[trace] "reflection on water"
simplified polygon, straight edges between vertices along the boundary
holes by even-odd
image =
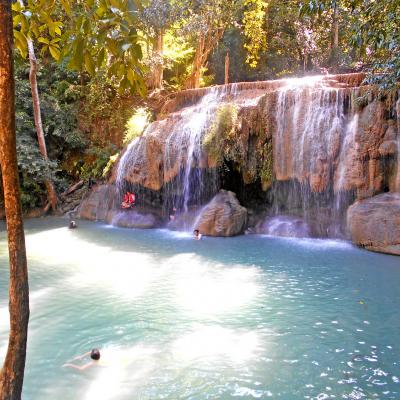
[[[247,236],[228,239],[207,238],[196,242],[189,236],[161,230],[140,231],[108,228],[104,225],[82,222],[76,231],[65,229],[62,219],[28,221],[27,239],[31,293],[31,317],[24,398],[29,400],[72,399],[96,400],[169,399],[227,399],[236,398],[329,399],[333,398],[356,399],[398,399],[400,380],[398,332],[400,327],[400,269],[398,258],[360,251],[345,242],[304,239],[293,239]],[[93,347],[102,348],[102,363],[82,372],[61,367],[64,363]],[[5,279],[0,279],[0,354],[4,357],[7,340],[8,320]],[[6,253],[0,253],[1,275],[6,276]],[[0,233],[0,247],[5,248],[5,235]]]

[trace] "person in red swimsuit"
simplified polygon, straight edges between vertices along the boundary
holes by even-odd
[[[128,191],[129,192],[126,192],[124,196],[123,201],[121,204],[121,207],[125,209],[127,209],[133,207],[135,204],[135,194]]]

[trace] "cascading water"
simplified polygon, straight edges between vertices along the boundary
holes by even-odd
[[[212,116],[226,92],[222,90],[214,89],[204,96],[199,103],[194,108],[190,107],[182,111],[180,121],[175,125],[172,134],[167,137],[166,141],[164,157],[164,171],[169,171],[179,167],[178,177],[172,180],[164,179],[167,183],[164,189],[164,197],[169,209],[174,208],[187,212],[190,204],[195,205],[200,205],[203,199],[208,197],[216,192],[217,188],[217,174],[213,171],[207,171],[204,167],[206,164],[205,155],[202,150],[202,138],[206,129],[209,125]],[[180,165],[174,166],[180,162]]]
[[[197,104],[184,109],[177,115],[151,124],[145,131],[142,137],[136,139],[129,145],[118,164],[116,181],[120,196],[128,187],[137,193],[138,202],[147,196],[143,187],[155,186],[154,191],[162,190],[162,207],[167,214],[175,208],[178,213],[182,212],[187,213],[190,206],[198,206],[215,194],[218,189],[218,175],[215,170],[207,167],[207,158],[202,149],[202,139],[211,122],[217,108],[226,96],[230,95],[230,91],[223,87],[216,87],[208,91]],[[140,175],[144,169],[155,167],[146,163],[146,158],[152,157],[146,147],[151,141],[154,136],[163,137],[162,151],[158,174],[160,183],[146,182],[145,178],[141,180]],[[131,185],[126,182],[130,180],[125,173],[129,170],[138,183]]]
[[[260,224],[266,233],[298,236],[343,237],[345,233],[345,217],[348,206],[357,198],[363,198],[388,190],[400,190],[400,127],[397,119],[397,134],[394,130],[396,115],[400,115],[400,99],[389,112],[384,111],[384,104],[369,95],[367,103],[359,107],[357,99],[367,91],[359,86],[364,76],[354,75],[322,76],[264,82],[241,83],[181,92],[162,108],[163,118],[152,123],[141,137],[132,142],[120,159],[115,177],[120,196],[128,189],[135,190],[139,204],[162,210],[165,218],[172,212],[194,218],[196,211],[221,188],[235,191],[243,205],[252,208],[255,202],[246,205],[246,198],[259,201],[256,207],[263,208],[262,216],[268,215],[265,224]],[[227,103],[235,104],[238,114],[236,133],[238,160],[233,159],[232,146],[225,164],[217,164],[206,154],[202,144],[204,137],[214,122],[219,107]],[[397,140],[399,150],[395,156],[393,150],[393,140]],[[261,177],[271,177],[265,186]],[[389,125],[394,133],[386,135]],[[380,177],[386,174],[389,178],[384,182]],[[370,116],[377,113],[376,120]]]
[[[347,154],[348,147],[352,144],[357,122],[356,118],[348,110],[350,100],[346,92],[338,88],[327,86],[323,76],[299,79],[287,80],[287,84],[279,90],[276,111],[276,133],[273,137],[274,143],[274,171],[278,180],[273,189],[273,211],[275,215],[286,214],[304,218],[306,222],[312,221],[318,236],[340,236],[341,229],[340,222],[343,212],[343,200],[347,198],[344,169],[350,165]]]

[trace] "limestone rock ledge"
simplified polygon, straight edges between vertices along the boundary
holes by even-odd
[[[95,220],[106,221],[108,212],[112,209],[114,204],[116,196],[115,195],[115,185],[99,185],[94,187],[87,197],[83,200],[79,208],[78,213],[79,218],[97,221]]]
[[[79,208],[78,213],[79,218],[97,221],[103,221],[116,226],[127,228],[139,228],[144,229],[160,227],[161,221],[160,217],[144,210],[135,209],[129,210],[121,210],[116,202],[117,197],[115,186],[110,184],[106,185],[99,185],[93,188],[89,195],[84,199]]]
[[[221,190],[202,210],[196,222],[195,229],[199,229],[200,233],[209,236],[221,236],[225,237],[238,235],[244,232],[247,225],[247,209],[240,204],[236,197],[236,194],[230,191]]]
[[[379,252],[396,255],[400,255],[400,193],[386,193],[364,200],[358,201],[349,208],[347,214],[347,224],[354,244],[364,247],[369,250]]]

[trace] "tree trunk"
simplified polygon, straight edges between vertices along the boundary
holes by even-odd
[[[334,8],[333,20],[332,33],[332,48],[338,48],[339,46],[339,29],[338,12],[338,8],[337,3]]]
[[[11,10],[11,0],[0,0],[0,160],[2,175],[7,226],[10,267],[9,297],[10,329],[8,349],[0,377],[0,400],[21,400],[26,354],[27,333],[29,316],[29,294],[27,266],[24,235],[20,200],[16,148],[15,121],[15,111],[14,106],[15,94],[13,68],[13,30]]]
[[[36,128],[40,152],[47,163],[48,159],[47,150],[45,141],[41,115],[40,100],[38,91],[37,78],[37,62],[32,41],[28,39],[28,47],[30,66],[29,78],[30,80],[31,90],[33,102],[34,120],[35,126]],[[53,185],[51,181],[49,176],[45,176],[45,184],[48,196],[49,201],[54,212],[57,207],[57,196]]]
[[[216,46],[222,37],[224,32],[224,28],[218,28],[214,29],[210,26],[205,34],[204,32],[199,33],[199,36],[194,59],[192,65],[192,71],[186,81],[185,88],[189,89],[192,88],[199,88],[202,75],[202,70],[206,65],[208,57],[211,52]]]
[[[189,89],[194,88],[200,88],[201,72],[203,65],[204,54],[205,46],[205,38],[203,33],[199,33],[199,39],[194,58],[192,65],[192,71],[187,81],[186,87]]]
[[[151,89],[163,89],[163,73],[164,67],[163,62],[164,40],[164,32],[162,29],[157,32],[157,36],[155,42],[154,53],[156,57],[156,64],[153,71],[152,75],[152,79],[150,83]]]
[[[225,78],[224,83],[227,84],[229,83],[229,66],[230,60],[229,55],[229,51],[227,51],[225,58]]]
[[[330,63],[333,68],[333,72],[337,73],[338,72],[339,60],[339,23],[338,6],[335,2],[335,4],[333,12],[332,29],[331,50],[331,55],[330,57],[331,61]]]

